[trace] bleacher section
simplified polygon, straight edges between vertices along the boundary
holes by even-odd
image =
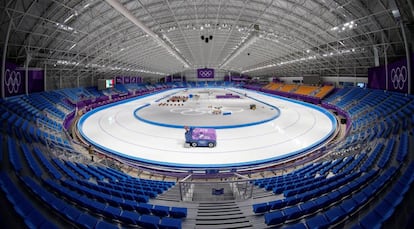
[[[295,228],[325,228],[333,225],[342,227],[354,224],[354,228],[377,228],[389,224],[394,212],[402,202],[411,186],[414,176],[414,163],[407,160],[409,149],[407,129],[412,129],[414,123],[410,120],[414,111],[414,97],[393,93],[366,89],[350,88],[344,88],[322,102],[339,107],[348,112],[352,122],[352,126],[343,142],[333,149],[342,152],[356,146],[357,150],[349,155],[308,165],[284,175],[254,180],[253,184],[268,191],[273,193],[273,197],[264,202],[257,201],[252,207],[253,212],[258,216],[262,216],[265,225],[288,225]],[[401,193],[396,191],[400,189]]]
[[[107,96],[93,88],[65,89],[14,97],[0,101],[2,134],[0,138],[0,183],[3,205],[8,207],[8,214],[17,218],[7,221],[0,217],[6,227],[17,228],[19,222],[29,228],[60,228],[64,227],[87,228],[183,228],[197,228],[194,211],[199,209],[190,209],[181,200],[156,202],[156,198],[178,187],[177,183],[158,179],[145,179],[132,176],[123,171],[81,157],[69,137],[63,124],[68,118],[72,118],[76,107],[87,110],[113,102],[170,88],[187,87],[235,86],[227,82],[178,82],[152,85],[126,85],[118,87]],[[322,100],[321,105],[345,111],[349,119],[349,127],[343,139],[326,148],[326,154],[314,161],[280,171],[270,168],[266,177],[249,180],[258,192],[267,194],[251,198],[244,203],[235,201],[227,206],[247,205],[247,212],[238,211],[237,215],[225,215],[225,210],[214,212],[219,220],[242,218],[249,227],[260,228],[286,226],[300,228],[352,227],[357,228],[404,227],[407,218],[397,215],[407,209],[403,207],[412,203],[412,186],[414,179],[414,164],[412,160],[414,116],[414,97],[396,93],[356,88],[345,88],[337,91]],[[317,87],[291,86],[275,83],[256,88],[264,92],[281,90],[290,93],[322,98],[334,89],[329,86]]]
[[[54,215],[65,219],[73,225],[89,228],[97,228],[105,225],[105,228],[117,228],[119,224],[126,226],[132,225],[139,225],[145,228],[181,228],[181,221],[188,215],[185,207],[148,204],[149,200],[166,191],[176,184],[172,182],[141,179],[132,177],[122,172],[109,168],[97,166],[91,166],[76,162],[52,158],[53,165],[38,147],[32,147],[12,137],[7,137],[8,156],[12,169],[9,174],[5,171],[1,171],[0,178],[1,188],[9,201],[13,206],[16,212],[29,228],[58,228],[54,223],[49,221],[47,216],[33,207],[29,199],[34,198],[40,199],[46,207],[55,210]],[[14,176],[26,186],[28,190],[18,191],[18,185],[9,178]],[[24,192],[31,192],[32,196],[28,197]],[[23,154],[25,162],[21,159]],[[48,171],[47,175],[42,171]],[[24,166],[28,165],[29,170]]]
[[[279,95],[285,97],[301,100],[312,103],[317,104],[321,103],[321,100],[334,91],[334,86],[329,85],[319,86],[315,86],[299,84],[289,84],[281,83],[271,82],[263,86],[261,85],[247,84],[242,86],[248,89],[261,91],[266,93]]]
[[[266,85],[262,87],[262,89],[276,93],[279,92],[283,95],[287,95],[291,94],[294,97],[293,95],[300,95],[318,98],[321,99],[325,98],[334,88],[335,87],[330,85],[318,86],[303,85],[291,84],[287,84],[271,82]]]

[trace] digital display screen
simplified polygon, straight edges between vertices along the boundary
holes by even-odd
[[[112,79],[108,79],[110,80],[106,80],[106,88],[113,88],[114,86],[114,80]]]
[[[110,88],[114,88],[115,84],[115,80],[113,79],[98,79],[98,90],[104,90]]]
[[[357,87],[364,88],[366,87],[366,84],[361,82],[359,82],[358,84],[357,82]]]

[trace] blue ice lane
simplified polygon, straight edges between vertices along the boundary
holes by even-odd
[[[204,125],[194,126],[192,127],[204,128],[225,129],[238,128],[256,125],[262,124],[276,119],[280,116],[280,109],[275,106],[261,101],[256,99],[251,98],[251,99],[270,107],[274,109],[276,114],[269,118],[260,121],[241,124],[235,125]],[[150,104],[146,104],[134,110],[134,117],[139,120],[146,123],[163,127],[172,128],[178,128],[183,129],[185,125],[177,125],[171,124],[152,121],[144,118],[138,115],[138,113],[141,109],[145,109],[147,107],[152,105]]]
[[[337,127],[336,119],[330,112],[323,108],[315,105],[300,101],[290,99],[282,97],[275,95],[268,94],[261,92],[254,91],[242,89],[248,91],[253,92],[267,96],[276,98],[303,105],[317,110],[321,112],[327,116],[331,121],[332,125],[332,129],[326,136],[322,138],[317,142],[302,149],[297,151],[275,157],[265,159],[246,162],[235,163],[221,164],[189,164],[171,163],[160,161],[149,160],[143,158],[135,157],[118,152],[111,149],[103,146],[95,142],[88,137],[83,131],[82,127],[85,120],[91,115],[99,111],[116,105],[125,103],[130,101],[140,99],[152,95],[157,94],[163,92],[158,92],[143,96],[134,98],[127,101],[121,101],[113,104],[109,104],[95,109],[87,113],[81,117],[79,121],[77,126],[80,133],[85,139],[96,147],[107,152],[112,154],[123,158],[129,160],[133,160],[144,163],[154,165],[165,166],[173,168],[188,168],[207,169],[211,168],[215,169],[220,168],[230,168],[247,167],[284,160],[293,157],[310,150],[316,148],[332,136],[335,131]]]

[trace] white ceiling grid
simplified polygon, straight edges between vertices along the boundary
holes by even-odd
[[[28,52],[33,58],[31,66],[51,65],[50,69],[72,71],[87,77],[90,71],[114,75],[119,74],[158,77],[181,72],[187,69],[171,50],[190,64],[189,69],[208,67],[244,73],[254,76],[269,75],[292,76],[308,74],[366,76],[367,68],[373,66],[373,46],[377,47],[382,55],[386,49],[388,58],[396,58],[403,55],[404,46],[398,24],[391,11],[396,9],[394,1],[378,0],[373,1],[359,0],[116,0],[141,23],[162,39],[162,44],[110,5],[107,1],[97,0],[14,0],[1,2],[0,31],[5,35],[11,21],[11,37],[7,42],[7,57],[23,63]],[[5,37],[1,36],[0,45],[5,46]],[[209,38],[208,42],[202,41],[201,36]]]

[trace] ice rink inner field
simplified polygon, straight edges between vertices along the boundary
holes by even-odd
[[[180,167],[218,167],[243,166],[269,162],[304,152],[326,141],[334,132],[337,126],[335,117],[327,111],[317,106],[249,90],[229,88],[228,89],[216,88],[181,89],[169,90],[143,97],[120,102],[95,109],[82,116],[78,124],[78,128],[82,136],[92,144],[101,149],[114,154],[143,162],[165,166]],[[184,147],[185,138],[183,126],[214,127],[217,133],[217,146],[213,148],[202,147],[192,148]]]

